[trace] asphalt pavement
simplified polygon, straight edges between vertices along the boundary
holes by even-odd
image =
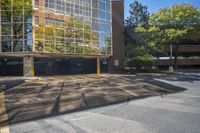
[[[117,96],[112,93],[107,93],[110,91],[108,89],[106,92],[105,88],[116,85],[121,86],[125,91],[123,97],[128,93],[132,96],[133,92],[137,96],[135,93],[145,95],[145,96],[134,98],[127,96],[125,100],[118,103],[109,104],[87,108],[66,113],[57,114],[45,117],[41,117],[40,119],[35,119],[24,121],[18,118],[9,124],[9,129],[11,133],[35,133],[73,133],[143,133],[199,133],[200,131],[200,73],[181,73],[183,74],[157,77],[151,76],[138,76],[120,75],[108,76],[104,83],[106,83],[104,87],[100,88],[99,92],[105,92],[105,94],[112,94],[116,99]],[[96,79],[95,86],[91,82],[90,86],[99,89],[98,87],[102,85]],[[98,94],[91,89],[84,92],[85,95],[90,92],[94,92],[90,94]],[[93,105],[92,101],[96,101],[93,103],[98,103],[99,101],[95,99],[95,95],[89,102]],[[122,82],[129,85],[124,87],[122,86],[125,84],[119,84]],[[88,84],[83,82],[79,86]],[[51,88],[50,91],[56,91],[56,89]],[[87,106],[84,102],[82,98],[83,106]],[[30,94],[25,89],[24,92]],[[132,90],[138,90],[136,91],[129,92]],[[85,89],[81,89],[80,93]],[[11,96],[8,92],[7,96]],[[134,86],[138,85],[135,89]],[[71,92],[72,94],[77,92]],[[25,102],[27,100],[21,100]],[[24,108],[25,111],[28,108]],[[45,113],[44,111],[39,113]],[[75,82],[76,86],[77,82]]]

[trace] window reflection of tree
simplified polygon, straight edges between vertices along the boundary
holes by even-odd
[[[69,17],[64,25],[60,29],[61,25],[55,24],[57,23],[46,25],[38,25],[35,27],[36,39],[36,50],[39,51],[43,51],[43,50],[45,46],[45,52],[58,52],[75,53],[94,54],[99,54],[99,48],[94,45],[93,46],[93,42],[97,41],[98,43],[99,39],[95,34],[92,34],[92,30],[91,26],[84,24],[80,20]],[[45,36],[45,42],[44,39],[43,39]]]
[[[32,31],[32,20],[31,22],[32,14],[32,0],[27,0],[23,2],[24,1],[18,0],[13,0],[11,4],[11,0],[1,0],[1,14],[6,21],[5,24],[7,24],[11,26],[8,28],[4,27],[3,23],[2,26],[2,30],[6,30],[1,33],[9,31],[10,29],[9,36],[11,36],[11,40],[12,47],[13,49],[7,52],[18,51],[22,51],[27,50],[31,51],[32,50],[31,46],[26,46],[29,44],[30,44],[28,40],[29,37],[27,37],[32,35],[28,33],[31,33]],[[4,44],[5,48],[7,47]],[[25,39],[27,40],[24,40]]]

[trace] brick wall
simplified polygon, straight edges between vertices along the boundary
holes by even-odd
[[[125,56],[125,52],[124,37],[124,2],[123,0],[119,0],[117,1],[112,1],[112,32],[113,36],[112,40],[113,46],[113,55],[109,60],[109,71],[111,72],[115,71],[119,71],[123,69],[124,60]]]

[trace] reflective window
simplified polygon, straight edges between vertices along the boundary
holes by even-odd
[[[39,6],[39,0],[34,0],[34,4],[36,8],[37,7]]]
[[[43,0],[43,2],[36,0],[0,0],[1,4],[0,12],[1,18],[0,24],[1,26],[1,40],[0,45],[2,45],[2,52],[19,52],[32,51],[32,46],[35,46],[34,50],[41,52],[46,52],[63,53],[101,55],[110,55],[112,47],[111,40],[112,33],[111,30],[111,0]],[[34,28],[34,36],[32,35],[33,31],[32,25]],[[32,7],[33,1],[35,8]],[[32,18],[34,18],[34,23],[32,22]],[[31,43],[35,43],[34,45]]]
[[[0,10],[1,14],[1,23],[0,21],[1,29],[1,38],[2,52],[17,52],[32,51],[32,0],[26,0],[22,1],[16,0],[1,0],[1,6]]]
[[[1,24],[1,40],[0,45],[2,45],[2,52],[19,52],[32,51],[32,43],[34,42],[35,50],[41,52],[58,52],[78,54],[83,54],[102,55],[111,54],[112,45],[111,42],[111,38],[112,34],[111,29],[111,18],[110,13],[111,9],[110,0],[44,0],[44,2],[39,2],[39,0],[1,0],[1,7],[0,11],[1,19],[0,26]],[[32,33],[33,25],[35,30],[34,32],[35,34],[33,39]],[[34,2],[35,8],[32,8],[32,2]],[[34,23],[32,23],[32,19],[34,16]],[[34,11],[35,16],[32,15]]]

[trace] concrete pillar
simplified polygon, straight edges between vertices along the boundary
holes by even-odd
[[[101,69],[100,64],[100,59],[101,58],[97,57],[97,76],[100,76]]]
[[[24,76],[27,77],[34,77],[34,57],[26,56],[23,58],[23,68]]]

